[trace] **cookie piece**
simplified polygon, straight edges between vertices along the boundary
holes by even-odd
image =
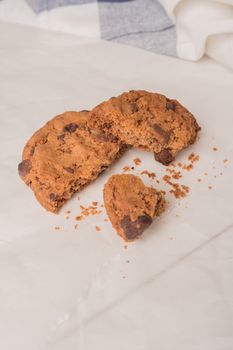
[[[33,135],[27,143],[23,152],[22,161],[17,168],[20,176],[26,184],[30,186],[41,205],[51,212],[57,212],[62,205],[76,192],[93,180],[123,153],[126,147],[120,143],[110,140],[107,136],[92,130],[88,128],[89,114],[88,110],[80,112],[67,112],[54,118],[46,124]]]
[[[153,218],[158,216],[165,210],[166,204],[163,193],[158,191],[153,188],[145,186],[140,178],[134,175],[128,174],[124,174],[120,175],[112,175],[104,187],[104,201],[107,213],[112,224],[112,225],[120,236],[126,241],[132,241],[140,237],[145,230],[151,225]]]
[[[169,99],[161,94],[144,91],[129,91],[117,97],[113,97],[95,107],[91,113],[91,119],[92,127],[107,134],[111,134],[118,139],[125,143],[145,150],[154,152],[155,159],[165,165],[167,165],[172,162],[179,151],[194,143],[200,128],[193,115],[177,101]]]

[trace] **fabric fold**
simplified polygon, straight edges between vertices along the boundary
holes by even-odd
[[[233,1],[227,0],[160,0],[170,18],[174,20],[176,24],[177,41],[176,45],[177,51],[177,55],[181,58],[194,61],[198,60],[206,54],[220,63],[233,70]]]

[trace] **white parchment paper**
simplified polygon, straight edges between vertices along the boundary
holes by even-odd
[[[0,164],[1,168],[0,235],[0,348],[6,350],[74,350],[78,349],[135,350],[154,349],[229,350],[233,348],[233,187],[232,183],[233,167],[233,99],[233,74],[208,60],[195,64],[157,55],[137,49],[119,45],[52,33],[0,22]],[[190,172],[183,171],[180,183],[189,186],[190,192],[186,198],[177,201],[169,192],[169,188],[161,179],[166,173],[164,167],[154,161],[152,154],[136,150],[132,150],[87,188],[67,204],[58,216],[47,212],[36,201],[31,191],[18,177],[17,167],[24,144],[34,131],[55,115],[67,110],[88,109],[105,99],[129,89],[144,89],[160,92],[179,100],[193,112],[202,127],[199,141],[179,156],[177,161],[188,163],[187,158],[192,151],[201,157]],[[169,206],[167,212],[148,229],[142,239],[125,247],[123,241],[115,234],[109,222],[105,222],[106,214],[101,206],[103,185],[112,173],[121,173],[124,166],[135,166],[133,173],[138,174],[144,169],[156,173],[156,180],[150,179],[145,175],[141,175],[145,183],[167,191]],[[88,206],[96,200],[103,213],[78,222],[74,219],[80,212],[80,204]],[[142,165],[136,167],[133,161],[138,156],[142,161]],[[96,224],[102,229],[99,233],[95,228]],[[72,212],[66,220],[68,210]]]

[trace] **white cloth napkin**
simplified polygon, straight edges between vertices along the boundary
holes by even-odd
[[[165,8],[168,14],[176,23],[177,37],[177,55],[181,58],[195,61],[200,59],[205,54],[231,69],[233,69],[233,0],[160,0],[161,3]]]

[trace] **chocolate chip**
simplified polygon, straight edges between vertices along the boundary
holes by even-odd
[[[72,133],[75,132],[78,127],[79,126],[75,123],[69,123],[71,124],[67,124],[63,129],[64,132],[68,132]]]
[[[49,198],[51,201],[56,201],[57,197],[58,196],[54,193],[50,193]]]
[[[30,155],[31,157],[34,153],[35,149],[34,145],[32,148],[31,146]]]
[[[103,128],[110,129],[112,127],[112,123],[110,122],[104,122],[103,124]]]
[[[74,173],[74,169],[70,167],[64,167],[64,170],[68,172],[73,174]]]
[[[115,141],[116,143],[117,139],[117,138],[111,134],[104,134],[100,133],[102,134],[98,134],[94,136],[99,140],[103,142],[113,142]]]
[[[88,110],[82,110],[79,112],[91,112]]]
[[[168,143],[168,142],[170,138],[170,136],[168,132],[163,129],[160,125],[156,124],[154,124],[153,127],[154,132],[155,136],[159,143],[161,143],[163,145],[167,143]]]
[[[25,176],[29,173],[32,167],[31,165],[31,161],[29,159],[25,159],[27,160],[23,160],[20,164],[19,162],[18,169],[19,175],[24,177]]]
[[[138,109],[137,104],[133,102],[132,104],[131,102],[131,109],[132,113],[134,113],[138,111]]]
[[[145,214],[138,217],[137,220],[133,221],[131,220],[130,215],[125,216],[121,221],[121,223],[120,223],[125,235],[128,240],[132,240],[136,238],[142,234],[150,225],[152,222],[152,218],[148,215]]]
[[[174,111],[176,106],[172,101],[168,100],[166,103],[166,109],[169,110],[173,110]]]
[[[163,164],[163,165],[167,165],[171,163],[174,159],[173,155],[172,155],[168,149],[166,149],[162,150],[162,151],[158,153],[154,153],[154,156],[155,160]]]
[[[66,134],[60,134],[62,135],[58,135],[57,138],[59,140],[64,141],[65,135]]]

